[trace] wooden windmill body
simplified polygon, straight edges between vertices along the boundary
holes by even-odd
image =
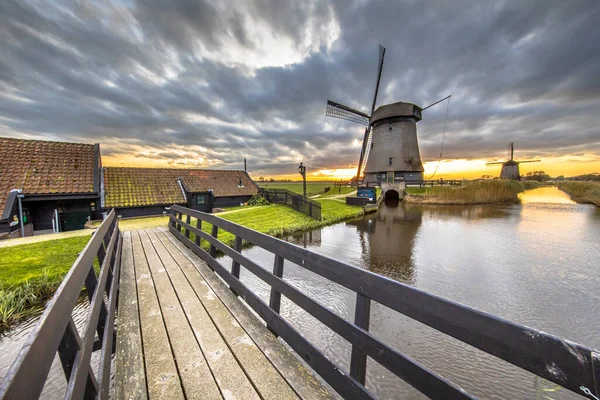
[[[398,194],[402,193],[406,181],[422,181],[424,168],[421,160],[417,136],[417,122],[422,119],[422,111],[450,97],[449,96],[424,108],[414,104],[405,102],[400,102],[384,105],[375,109],[385,53],[385,48],[379,45],[379,59],[376,85],[370,115],[328,99],[326,113],[327,116],[348,120],[365,125],[365,130],[357,173],[357,182],[367,186],[379,185],[383,190],[392,189]]]

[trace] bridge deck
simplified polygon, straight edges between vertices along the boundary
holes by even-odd
[[[331,398],[330,392],[266,328],[233,294],[205,264],[166,230],[159,229],[124,232],[121,269],[116,361],[115,392],[117,399],[138,399],[151,398],[177,399],[182,398],[275,399],[309,398],[314,399]]]

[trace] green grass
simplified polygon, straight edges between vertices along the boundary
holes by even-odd
[[[88,242],[91,236],[82,236],[43,242],[0,248],[0,329],[6,328],[12,323],[38,312],[46,300],[50,298],[63,279],[64,275],[68,272],[78,255]]]
[[[469,183],[459,187],[453,186],[442,186],[426,188],[407,188],[408,195],[403,200],[409,203],[436,204],[454,204],[458,205],[467,204],[480,204],[501,202],[508,201],[518,201],[518,194],[526,188],[519,182],[508,180],[491,180],[489,181],[478,181]]]
[[[355,187],[342,187],[340,188],[331,186],[331,190],[329,192],[321,194],[317,197],[314,199],[318,201],[321,199],[334,196],[345,195],[352,192],[354,192],[358,189]]]
[[[305,230],[313,229],[334,223],[343,220],[362,216],[364,213],[363,208],[358,206],[348,206],[342,201],[330,199],[319,200],[322,207],[322,220],[318,221],[285,205],[273,204],[255,209],[228,214],[220,216],[224,219],[272,236],[277,236]],[[219,233],[219,240],[229,245],[233,244],[235,238],[234,235],[224,231]],[[203,231],[210,234],[212,230],[212,226],[207,223],[203,223],[202,228]],[[209,245],[203,239],[202,244],[203,249],[208,249]],[[192,218],[192,226],[196,224],[196,220]],[[191,239],[195,241],[195,235],[191,233]]]
[[[557,182],[557,187],[568,194],[575,201],[579,203],[589,204],[593,204],[600,207],[600,182],[565,181]]]
[[[263,183],[259,183],[259,186],[264,188],[281,189],[286,189],[296,193],[303,194],[303,182],[289,182],[281,183],[275,182],[271,183],[265,182]],[[311,196],[324,193],[325,188],[330,187],[332,191],[337,188],[334,187],[334,183],[321,183],[323,182],[315,183],[307,182],[307,196]]]

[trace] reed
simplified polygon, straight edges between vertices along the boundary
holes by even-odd
[[[522,183],[510,180],[493,180],[489,181],[480,181],[474,182],[458,187],[442,187],[424,188],[420,194],[407,194],[403,199],[408,203],[435,204],[457,205],[474,204],[482,204],[512,201],[518,201],[518,194],[526,189]]]
[[[568,181],[557,182],[557,187],[568,194],[575,202],[586,204],[593,204],[600,207],[600,182]]]

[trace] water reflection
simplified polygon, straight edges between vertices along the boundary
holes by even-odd
[[[415,275],[412,252],[415,238],[421,225],[422,213],[418,208],[392,207],[386,205],[377,213],[368,215],[363,219],[347,222],[347,226],[355,226],[358,232],[362,256],[362,265],[370,271],[390,277],[394,279],[408,283],[414,283]]]

